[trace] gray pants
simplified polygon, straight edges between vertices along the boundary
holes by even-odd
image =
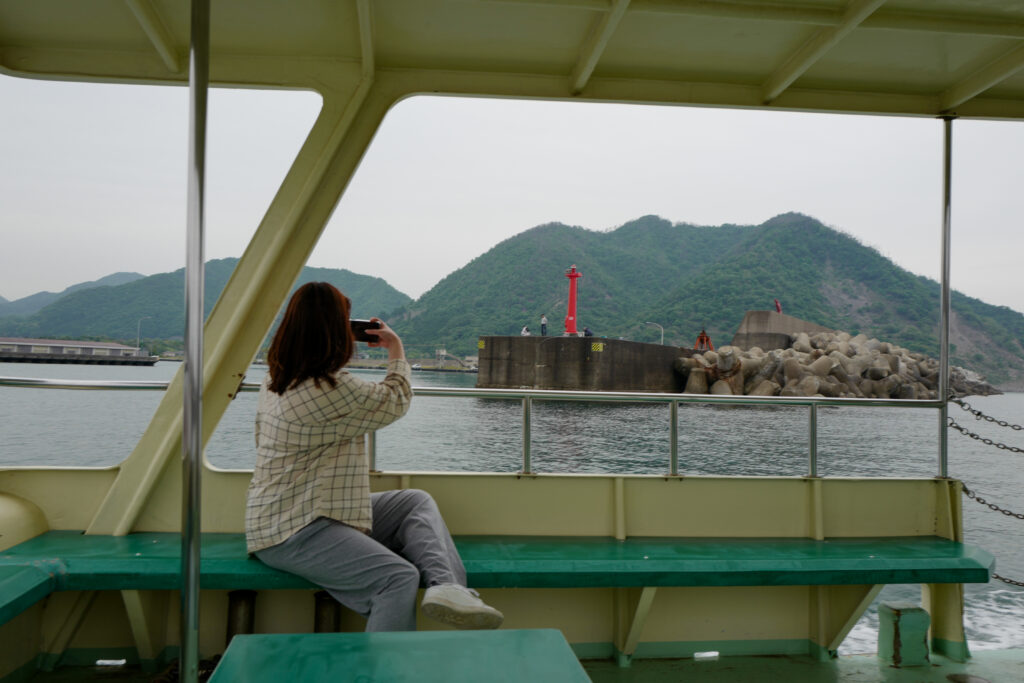
[[[415,605],[418,587],[450,583],[466,586],[465,569],[435,502],[428,493],[418,490],[399,490],[371,494],[373,529],[370,535],[331,519],[320,517],[280,544],[255,552],[256,556],[269,566],[298,575],[324,588],[340,603],[367,618],[366,631],[407,631],[416,629]]]

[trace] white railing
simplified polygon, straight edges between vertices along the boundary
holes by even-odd
[[[646,392],[614,392],[520,389],[412,387],[416,396],[455,398],[479,398],[520,401],[522,406],[522,473],[531,474],[532,410],[534,401],[557,401],[651,403],[668,404],[670,409],[670,449],[669,476],[678,476],[678,404],[704,404],[808,407],[808,454],[807,477],[818,477],[817,431],[819,407],[887,407],[941,409],[946,403],[936,400],[877,399],[810,397],[724,396],[700,394],[677,394]],[[83,381],[6,377],[0,376],[0,386],[49,389],[143,391],[148,390],[165,390],[169,382],[127,381]],[[374,433],[369,436],[368,446],[371,468],[376,464],[376,439]],[[259,391],[259,384],[243,383],[239,388],[240,393]],[[946,476],[942,469],[945,454],[939,453],[939,476]]]

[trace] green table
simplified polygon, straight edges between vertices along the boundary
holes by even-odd
[[[441,631],[370,633],[261,634],[235,636],[211,678],[210,683],[302,681],[308,683],[319,681],[449,683],[464,681],[559,683],[586,682],[590,680],[559,630],[550,629],[533,630]]]

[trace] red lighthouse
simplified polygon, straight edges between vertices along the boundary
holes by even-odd
[[[575,263],[566,273],[570,283],[567,315],[565,321],[565,333],[568,335],[578,336],[577,325],[577,279],[583,276],[576,269]]]

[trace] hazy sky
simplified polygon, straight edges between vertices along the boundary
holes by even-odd
[[[919,119],[682,108],[422,97],[403,101],[386,118],[309,263],[379,276],[414,298],[500,241],[538,224],[557,221],[604,231],[648,213],[697,225],[758,224],[784,211],[800,211],[853,235],[913,272],[938,278],[941,219],[941,122]],[[180,88],[38,82],[0,76],[0,296],[12,300],[43,290],[54,291],[118,271],[165,272],[183,267],[184,251],[187,91]],[[1024,312],[1024,277],[1019,260],[1024,252],[1024,123],[959,122],[954,125],[953,287],[970,295]],[[320,107],[312,93],[215,90],[211,97],[206,257],[240,256]]]

